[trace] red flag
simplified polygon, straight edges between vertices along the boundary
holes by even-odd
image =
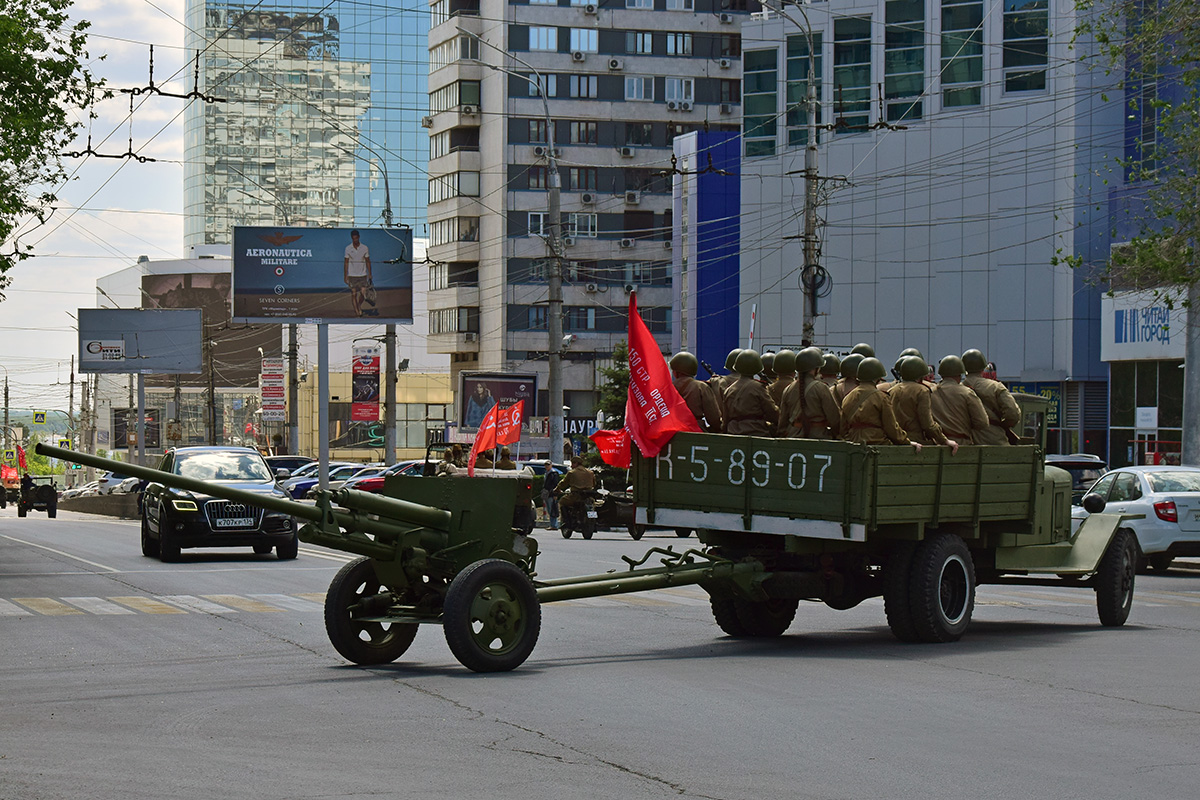
[[[521,437],[521,427],[523,422],[524,408],[524,400],[522,399],[512,406],[501,411],[496,424],[496,444],[501,445],[511,444],[519,441]]]
[[[18,478],[17,469],[8,465],[0,465],[0,480],[14,480]],[[1,487],[0,491],[4,491]]]
[[[589,437],[597,447],[601,458],[607,465],[624,468],[629,468],[631,461],[631,451],[629,430],[623,429],[617,430],[598,430]]]
[[[629,309],[629,357],[630,379],[627,402],[625,426],[643,454],[648,457],[655,457],[677,431],[700,432],[700,427],[672,382],[668,366],[655,340],[637,311],[636,296],[631,294]]]
[[[472,447],[468,462],[468,476],[473,477],[478,454],[483,451],[492,449],[497,446],[496,433],[498,408],[498,404],[493,404],[481,422]]]
[[[19,470],[23,471],[27,470],[26,454],[24,448],[19,445],[16,445],[17,459]]]

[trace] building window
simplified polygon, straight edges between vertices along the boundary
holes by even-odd
[[[435,246],[457,242],[477,242],[479,238],[479,217],[454,217],[447,219],[435,221],[429,224],[430,234],[430,245]]]
[[[632,146],[653,146],[653,123],[631,122],[625,124],[625,144]]]
[[[834,69],[833,73],[834,93],[833,99],[837,132],[851,132],[867,130],[870,122],[871,80],[871,17],[847,17],[834,20]]]
[[[598,178],[598,169],[594,167],[572,167],[568,169],[568,189],[575,191],[593,191],[597,188]]]
[[[719,85],[719,99],[721,103],[732,103],[736,104],[741,102],[741,82],[735,79],[721,79]]]
[[[450,84],[429,93],[429,106],[431,113],[436,113],[449,110],[464,105],[473,105],[478,106],[480,102],[480,81],[472,80],[462,80]]]
[[[741,56],[741,37],[737,34],[722,34],[720,37],[720,55],[724,57],[731,57],[735,58]]]
[[[594,28],[572,28],[570,31],[570,50],[592,53],[598,52],[598,31]]]
[[[598,236],[598,215],[594,213],[571,212],[568,216],[568,236],[594,238]]]
[[[478,286],[478,262],[436,262],[430,266],[429,275],[429,290],[436,290],[461,286]]]
[[[528,120],[528,142],[536,144],[547,144],[547,129],[546,120]]]
[[[540,76],[532,74],[523,74],[523,82],[526,87],[524,91],[529,97],[540,97],[540,81],[544,81],[546,88],[546,97],[553,98],[557,96],[557,74],[544,74]]]
[[[571,121],[570,126],[570,144],[597,144],[598,138],[598,122]]]
[[[547,212],[529,212],[527,218],[527,234],[531,236],[545,237],[549,235],[549,231],[548,216]]]
[[[1003,53],[1004,87],[1006,92],[1044,90],[1046,86],[1046,69],[1048,61],[1048,0],[1004,0],[1004,49]]]
[[[673,32],[666,34],[666,53],[670,56],[688,56],[692,55],[692,33],[683,33]]]
[[[644,54],[648,55],[653,53],[652,36],[651,32],[639,31],[626,31],[626,54]]]
[[[455,197],[478,197],[480,190],[480,173],[472,171],[462,171],[432,178],[428,182],[430,203],[438,202]]]
[[[667,0],[666,5],[666,10],[694,11],[694,0]]]
[[[557,51],[557,27],[529,27],[529,48],[533,51]]]
[[[434,334],[467,332],[479,333],[479,307],[459,307],[444,309],[433,309],[429,311],[429,333]]]
[[[772,49],[746,51],[744,56],[743,79],[743,134],[746,156],[774,155],[776,146],[777,92],[777,51]]]
[[[625,78],[625,99],[629,100],[650,101],[654,101],[654,78],[642,76],[630,76]]]
[[[628,9],[642,9],[653,10],[653,0],[625,0],[625,7]]]
[[[668,101],[692,101],[694,97],[694,79],[690,78],[667,78],[665,82],[665,99]]]
[[[462,35],[440,44],[429,50],[429,73],[433,72],[459,60],[479,60],[479,41],[476,37],[468,35]]]
[[[948,108],[980,105],[982,101],[983,57],[983,0],[942,0],[941,75],[943,98],[943,106]]]
[[[594,75],[587,75],[571,74],[569,81],[570,97],[584,99],[596,99],[598,91],[598,76]]]
[[[450,134],[448,130],[440,133],[434,134],[429,137],[430,149],[430,160],[434,159],[444,155],[450,152]]]
[[[810,65],[808,55],[808,37],[801,35],[790,35],[787,40],[787,55],[786,118],[789,145],[807,145],[807,93]],[[822,87],[823,51],[822,33],[816,31],[813,35],[814,57],[812,67],[814,71],[817,101],[817,123],[822,122]]]
[[[549,169],[545,166],[530,166],[527,171],[528,179],[527,188],[533,190],[543,190],[547,188],[548,184],[547,177]]]
[[[888,0],[885,7],[885,33],[884,64],[885,72],[884,93],[886,122],[896,122],[923,118],[921,97],[924,91],[925,43],[924,0]]]
[[[529,4],[536,4],[557,5],[557,0],[528,0]]]

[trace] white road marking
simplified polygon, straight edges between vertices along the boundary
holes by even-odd
[[[198,597],[187,595],[171,595],[169,596],[156,596],[157,600],[178,606],[184,609],[204,613],[220,614],[231,613],[238,613],[237,609],[229,608]]]
[[[98,597],[63,597],[63,601],[92,614],[103,615],[131,615],[135,613],[133,610],[120,606]]]
[[[324,609],[321,604],[283,594],[250,594],[250,598],[268,603],[272,605],[298,611],[311,612],[320,612]]]
[[[119,569],[87,560],[66,552],[35,543],[9,536],[0,534],[5,538],[15,542],[45,550],[107,571],[115,573],[121,571]]]
[[[0,616],[30,616],[31,612],[5,600],[0,599]]]

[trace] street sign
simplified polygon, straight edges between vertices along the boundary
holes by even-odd
[[[59,438],[57,446],[63,449],[68,449],[71,447],[71,443],[70,439],[66,438]]]
[[[46,411],[33,411],[33,424],[38,425],[44,425],[46,422]]]

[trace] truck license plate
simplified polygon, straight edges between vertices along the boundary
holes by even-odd
[[[222,518],[215,520],[215,527],[219,528],[242,527],[251,527],[256,523],[253,517],[240,517],[238,518]]]
[[[587,518],[592,519],[596,519],[599,513],[593,510],[586,511]]]

